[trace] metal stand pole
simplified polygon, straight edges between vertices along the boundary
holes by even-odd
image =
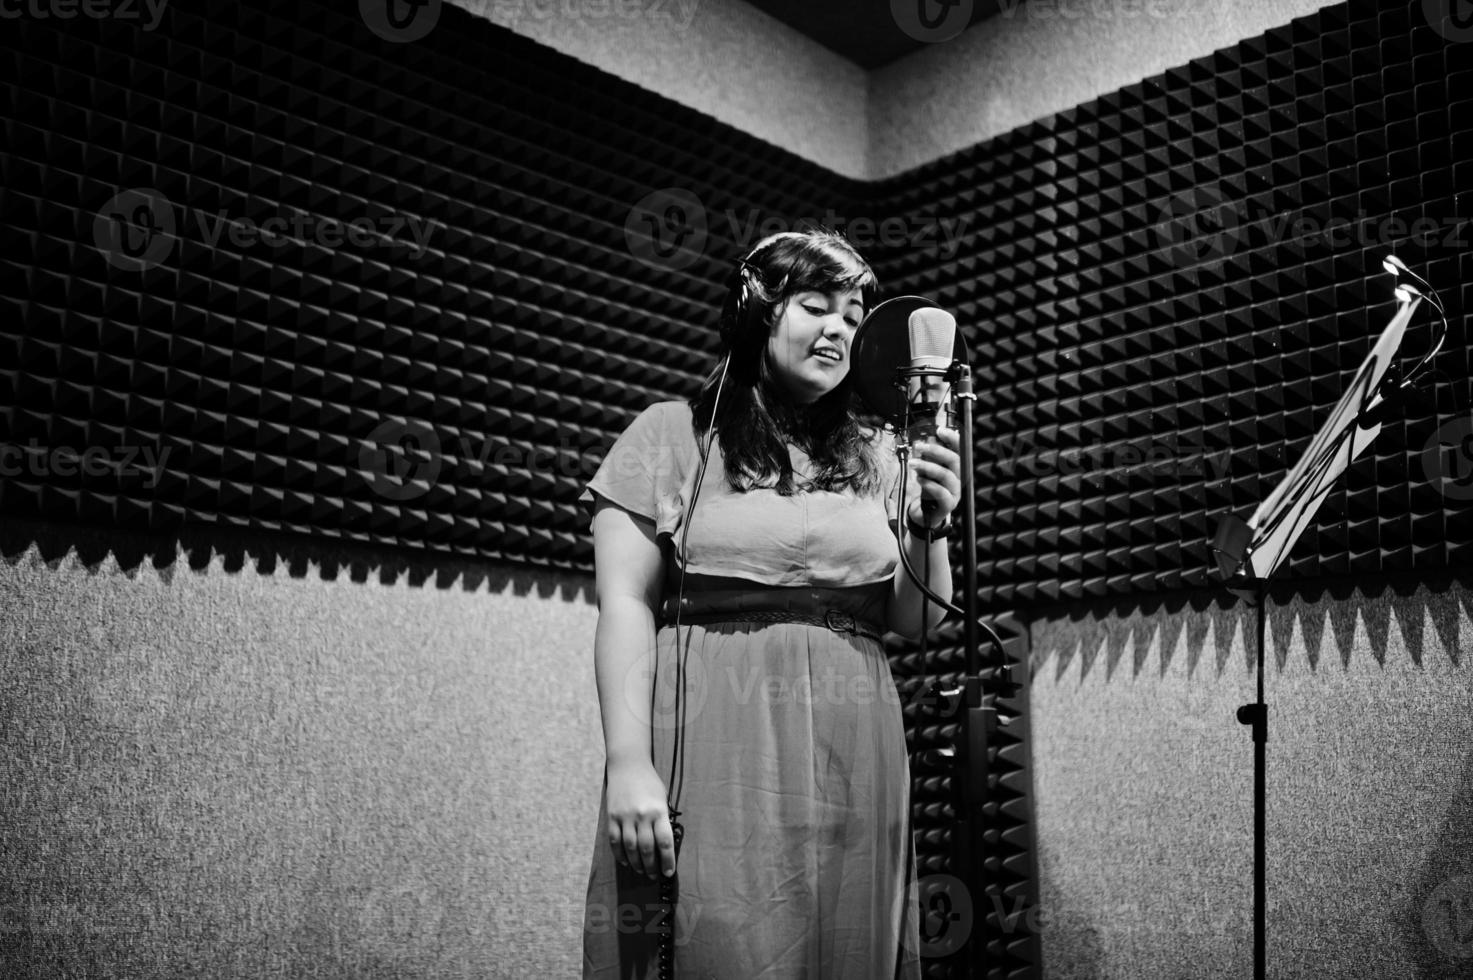
[[[1254,745],[1254,980],[1265,980],[1266,968],[1266,770],[1267,706],[1265,701],[1266,607],[1268,596],[1268,582],[1264,580],[1259,582],[1255,602],[1257,609],[1257,700],[1238,709],[1237,718],[1240,723],[1250,727]]]

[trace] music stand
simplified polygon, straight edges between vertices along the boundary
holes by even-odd
[[[1254,978],[1265,978],[1266,870],[1266,749],[1268,718],[1265,698],[1266,604],[1271,583],[1337,479],[1378,435],[1400,392],[1441,346],[1442,337],[1400,384],[1387,376],[1413,314],[1424,298],[1442,314],[1442,307],[1431,287],[1391,256],[1385,266],[1394,275],[1405,273],[1418,281],[1428,293],[1402,284],[1395,289],[1399,309],[1376,342],[1347,389],[1299,461],[1246,522],[1230,514],[1217,527],[1211,545],[1227,588],[1257,609],[1256,701],[1239,707],[1236,720],[1250,728],[1254,746]]]

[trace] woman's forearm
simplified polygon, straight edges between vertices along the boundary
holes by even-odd
[[[913,639],[940,623],[946,612],[934,602],[926,602],[926,623],[922,623],[921,613],[924,596],[918,587],[913,583],[903,567],[896,567],[889,619],[890,628],[904,636]],[[950,600],[953,589],[947,542],[945,538],[930,543],[907,532],[903,536],[904,546],[911,565],[924,582],[929,567],[929,589],[939,595]]]
[[[644,601],[634,596],[617,596],[600,601],[594,648],[595,672],[607,757],[609,763],[651,759],[651,736],[649,710],[655,642],[654,616]]]

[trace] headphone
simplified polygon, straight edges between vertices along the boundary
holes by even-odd
[[[761,314],[763,304],[756,301],[758,295],[765,290],[759,270],[752,264],[751,259],[774,242],[787,238],[806,238],[803,232],[789,231],[775,233],[762,239],[744,256],[739,260],[725,281],[726,295],[718,324],[719,333],[729,364],[731,355],[742,342],[753,342],[752,338],[759,337],[765,342],[765,334],[756,330],[758,325],[755,321]]]

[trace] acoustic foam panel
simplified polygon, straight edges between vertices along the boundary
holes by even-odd
[[[1379,259],[1392,248],[1445,289],[1454,314],[1436,415],[1395,419],[1336,492],[1290,564],[1299,578],[1464,565],[1471,551],[1466,521],[1427,478],[1427,439],[1467,396],[1468,337],[1460,284],[1468,276],[1467,201],[1453,192],[1469,138],[1467,72],[1417,5],[1335,7],[873,187],[857,185],[455,10],[420,43],[389,44],[333,5],[211,4],[168,11],[158,32],[111,19],[19,20],[7,37],[3,216],[8,253],[0,417],[10,446],[145,447],[162,465],[70,475],[34,464],[0,482],[5,507],[16,514],[165,530],[195,523],[265,528],[585,570],[591,554],[573,499],[620,427],[650,400],[689,394],[710,361],[713,316],[725,275],[761,217],[834,213],[921,223],[937,215],[966,223],[959,252],[878,246],[872,254],[892,292],[923,292],[958,312],[978,364],[981,599],[994,609],[1207,584],[1209,535],[1221,515],[1248,511],[1301,451],[1390,312]],[[116,268],[95,245],[94,219],[121,190],[152,187],[166,200],[177,235],[163,259],[143,271]],[[680,269],[639,261],[622,233],[634,205],[662,187],[689,192],[707,220],[708,245]],[[302,211],[319,222],[369,220],[386,235],[361,243],[212,239],[222,215],[243,224]],[[1409,235],[1336,248],[1330,234],[1291,235],[1296,223],[1434,221],[1439,233],[1423,247]],[[1420,352],[1432,328],[1421,318],[1407,346]]]
[[[18,20],[6,34],[3,222],[7,247],[0,425],[12,446],[104,448],[115,462],[134,446],[163,461],[156,472],[65,472],[29,464],[0,483],[7,513],[164,531],[197,524],[268,529],[587,571],[591,546],[573,502],[615,433],[650,401],[690,394],[716,342],[711,316],[739,244],[714,220],[705,250],[687,269],[644,264],[625,245],[629,208],[655,188],[686,187],[714,213],[773,214],[844,205],[844,181],[450,7],[422,43],[393,45],[367,30],[352,7],[325,4],[221,3],[170,7],[156,33],[114,20]],[[98,247],[93,227],[117,194],[148,187],[173,230],[161,257],[123,269]],[[329,246],[315,232],[275,241],[250,231],[301,213],[317,224],[367,220],[381,235]]]
[[[976,353],[979,431],[977,476],[981,597],[987,605],[1017,609],[1092,597],[1208,587],[1212,560],[1206,543],[1223,515],[1250,513],[1304,450],[1392,313],[1391,285],[1381,261],[1392,250],[1442,289],[1452,320],[1432,400],[1393,409],[1379,438],[1336,488],[1285,569],[1288,580],[1468,566],[1473,547],[1465,500],[1438,489],[1437,429],[1469,414],[1468,280],[1473,267],[1468,182],[1470,78],[1448,25],[1429,23],[1420,4],[1352,3],[1333,7],[876,186],[872,205],[880,214],[948,216],[967,228],[963,246],[950,257],[933,248],[877,256],[883,279],[954,309]],[[1434,318],[1424,312],[1410,330],[1404,370],[1430,346]]]

